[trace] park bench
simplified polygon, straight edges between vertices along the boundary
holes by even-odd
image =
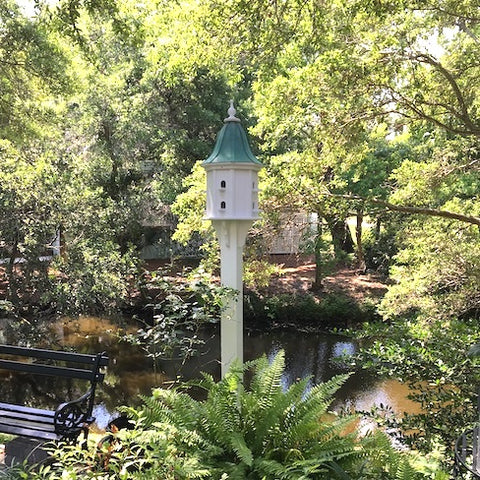
[[[454,478],[459,479],[469,478],[470,479],[480,479],[480,427],[478,426],[466,431],[457,439],[455,446],[455,455]]]
[[[104,375],[100,370],[108,364],[108,358],[105,353],[93,354],[94,355],[5,345],[0,345],[0,370],[59,378],[78,379],[85,381],[87,391],[77,399],[62,403],[54,410],[44,409],[10,403],[3,403],[0,397],[0,432],[17,436],[43,441],[62,441],[75,442],[82,431],[87,438],[89,425],[96,419],[92,416],[96,386],[103,381]]]
[[[453,478],[458,479],[480,479],[480,422],[477,425],[463,432],[456,440],[454,454],[454,467]],[[480,420],[480,392],[477,398],[477,415]]]

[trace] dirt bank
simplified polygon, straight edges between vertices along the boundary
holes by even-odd
[[[357,301],[360,301],[366,298],[381,298],[385,293],[387,289],[387,281],[383,276],[373,273],[360,273],[356,270],[349,268],[343,267],[337,269],[333,272],[322,279],[322,288],[319,294],[338,293],[342,293]],[[280,257],[273,259],[281,268],[281,273],[272,277],[269,286],[266,290],[266,294],[298,293],[310,291],[315,277],[315,265],[310,257],[294,257]]]

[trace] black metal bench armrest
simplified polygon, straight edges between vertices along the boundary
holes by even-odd
[[[80,430],[84,429],[86,425],[91,423],[95,420],[91,416],[91,399],[93,392],[91,388],[89,391],[78,399],[60,404],[56,410],[54,416],[54,422],[55,432],[63,437],[77,437]]]
[[[454,478],[465,478],[462,475],[462,470],[469,472],[470,476],[468,478],[480,479],[480,426],[477,426],[472,429],[464,431],[461,436],[457,438],[455,445],[455,459]]]

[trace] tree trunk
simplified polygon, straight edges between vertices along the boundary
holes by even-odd
[[[376,220],[375,229],[375,239],[377,242],[380,238],[381,230],[381,218],[379,215]]]
[[[18,235],[15,235],[8,264],[6,269],[8,286],[7,289],[7,298],[13,305],[18,306],[19,304],[18,287],[18,283],[16,277],[15,264],[15,260],[19,254],[18,249]]]
[[[318,214],[317,221],[317,228],[315,240],[315,247],[314,251],[315,259],[315,278],[311,288],[312,291],[319,291],[323,289],[322,280],[322,235],[323,231],[322,226],[322,217]]]
[[[363,209],[359,209],[357,212],[356,221],[356,231],[355,229],[357,247],[356,251],[357,263],[357,268],[361,273],[365,273],[366,269],[365,255],[364,254],[362,239],[363,225],[363,220],[364,216]]]
[[[355,250],[353,241],[350,230],[345,220],[341,220],[337,218],[328,218],[327,220],[332,237],[333,245],[334,246],[335,258],[341,260],[345,258],[345,254],[354,253]]]
[[[59,237],[59,241],[60,245],[59,248],[59,253],[62,259],[62,260],[66,261],[68,259],[67,252],[67,248],[65,235],[64,230],[62,226],[60,226],[58,231]]]

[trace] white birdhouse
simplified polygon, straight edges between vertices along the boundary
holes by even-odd
[[[207,174],[207,196],[206,219],[213,220],[254,220],[259,218],[258,193],[258,172],[263,167],[261,163],[252,153],[244,130],[235,114],[236,113],[232,101],[228,111],[229,117],[224,120],[225,124],[219,133],[213,152],[202,164]]]

